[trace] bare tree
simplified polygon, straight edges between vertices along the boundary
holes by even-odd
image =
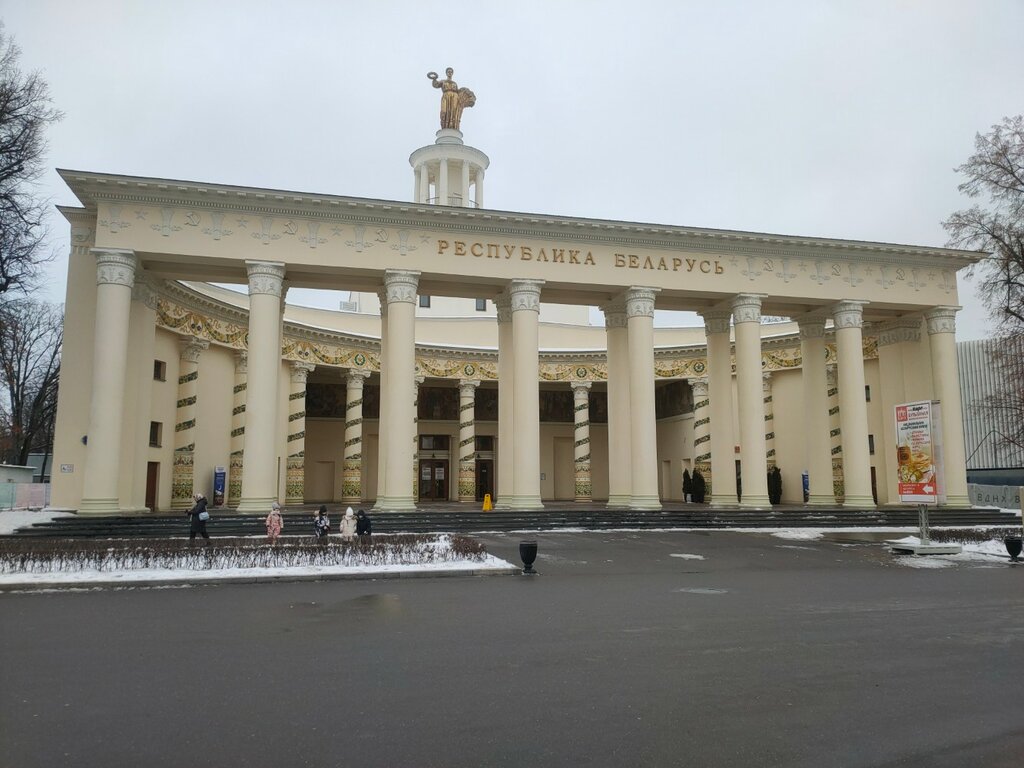
[[[48,85],[38,72],[22,72],[19,66],[21,51],[0,24],[0,294],[29,288],[37,274],[37,265],[51,256],[43,252],[44,226],[46,206],[37,196],[35,186],[43,172],[46,144],[44,132],[48,125],[61,119],[62,114],[52,106]]]
[[[953,213],[943,224],[950,236],[949,246],[982,250],[989,254],[975,270],[980,278],[979,292],[1002,332],[1009,335],[1024,332],[1024,115],[1005,118],[988,133],[975,135],[975,154],[955,170],[965,176],[965,181],[959,185],[960,191],[973,198],[987,198],[987,206],[976,205]]]
[[[4,459],[10,463],[25,465],[31,452],[51,453],[56,409],[63,326],[62,307],[24,299],[6,301],[0,307],[0,384],[4,388],[0,397],[0,434],[3,438]]]

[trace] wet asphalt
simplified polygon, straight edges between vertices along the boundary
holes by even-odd
[[[1024,746],[1024,567],[995,563],[922,570],[899,565],[879,544],[789,541],[762,534],[670,532],[538,534],[540,575],[272,584],[0,594],[0,766],[755,766],[1017,766]],[[519,535],[481,536],[493,554],[517,563]]]

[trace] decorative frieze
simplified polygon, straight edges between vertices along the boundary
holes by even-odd
[[[908,317],[879,324],[875,329],[879,347],[908,342],[915,343],[920,341],[922,321],[921,317]]]

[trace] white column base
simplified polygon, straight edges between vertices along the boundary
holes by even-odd
[[[865,496],[855,496],[847,494],[842,505],[845,509],[846,507],[855,508],[875,508],[876,506],[873,497],[869,495]]]
[[[946,501],[943,507],[960,508],[971,508],[973,505],[968,496],[948,496]]]
[[[772,505],[767,495],[761,496],[750,496],[744,495],[738,506],[745,509],[771,509]]]
[[[82,499],[78,510],[78,514],[83,516],[116,515],[120,513],[120,508],[117,498],[106,498],[104,499]]]
[[[410,511],[416,509],[416,505],[411,496],[401,496],[399,497],[383,497],[376,502],[373,509],[376,511],[386,512],[391,511]]]
[[[653,496],[633,496],[630,500],[628,508],[632,510],[641,510],[656,511],[662,509],[662,505],[659,497]]]
[[[236,508],[236,512],[243,513],[269,513],[272,504],[278,501],[277,497],[269,496],[267,497],[243,497]]]
[[[629,507],[632,499],[630,495],[623,494],[623,495],[610,496],[606,504],[609,507],[616,507],[620,508]]]
[[[836,506],[836,501],[833,496],[823,495],[810,495],[806,504],[806,506]]]
[[[533,511],[545,509],[539,496],[513,496],[509,497],[506,503],[502,508],[503,509],[522,511]]]
[[[735,498],[735,493],[730,494],[720,494],[718,495],[712,494],[709,503],[711,507],[718,508],[735,507],[738,503]]]

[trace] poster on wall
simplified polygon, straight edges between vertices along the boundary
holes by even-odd
[[[943,481],[941,414],[939,401],[920,401],[895,406],[897,482],[900,503],[937,504],[946,502]]]
[[[213,489],[214,491],[213,506],[218,507],[223,506],[225,499],[226,475],[226,469],[222,466],[216,466],[214,470],[214,476]]]

